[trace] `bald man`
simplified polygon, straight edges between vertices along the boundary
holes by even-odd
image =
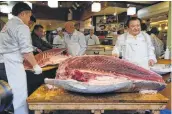
[[[73,56],[80,56],[84,54],[86,49],[86,43],[84,34],[76,30],[74,26],[74,23],[70,21],[69,21],[65,23],[65,27],[66,33],[64,33],[64,39],[66,46],[68,50],[68,53]]]

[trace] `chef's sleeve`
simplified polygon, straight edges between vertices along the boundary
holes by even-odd
[[[121,47],[121,43],[120,39],[122,38],[118,37],[115,45],[113,48],[112,55],[116,54],[119,55],[120,53]]]
[[[84,54],[86,50],[86,46],[87,47],[85,38],[84,34],[81,34],[79,37],[80,50],[78,54],[80,56]]]
[[[100,43],[99,39],[96,35],[96,44],[99,45]]]
[[[156,63],[157,61],[155,54],[155,51],[154,53],[155,49],[152,43],[151,38],[148,34],[146,34],[147,40],[148,51],[148,55],[149,61],[151,59],[155,61]]]
[[[30,31],[28,26],[24,25],[22,25],[18,27],[16,37],[18,43],[21,53],[28,53],[33,51],[33,47],[32,44]]]

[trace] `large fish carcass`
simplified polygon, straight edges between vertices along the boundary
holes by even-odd
[[[40,53],[36,55],[35,56],[36,62],[37,60],[38,65],[40,65],[40,67],[43,67],[51,65],[56,65],[60,63],[62,61],[68,58],[70,56],[64,55],[66,54],[62,53],[66,51],[66,49],[53,48],[55,49],[48,50]],[[31,70],[32,68],[31,64],[26,60],[24,60],[24,66],[26,70]]]
[[[61,86],[68,90],[77,92],[88,93],[100,93],[116,91],[117,92],[136,92],[144,90],[160,90],[164,88],[166,84],[165,83],[161,76],[151,71],[147,70],[143,68],[126,61],[126,60],[119,59],[111,56],[97,55],[87,55],[85,56],[71,57],[60,63],[59,67],[56,74],[56,78],[54,79],[46,79],[45,82],[47,83],[56,85]]]

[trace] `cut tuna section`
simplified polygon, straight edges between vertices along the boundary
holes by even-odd
[[[60,49],[56,48],[54,49],[50,49],[52,50],[45,51],[36,55],[35,54],[35,58],[37,62],[40,66],[40,67],[44,67],[50,65],[54,65],[58,64],[62,61],[68,58],[67,54],[66,56],[64,52],[67,50],[65,49]],[[24,66],[26,70],[31,70],[32,68],[32,67],[28,61],[24,60]]]
[[[85,56],[75,57],[71,57],[60,63],[59,67],[56,74],[56,79],[64,80],[73,79],[84,83],[98,85],[111,83],[115,81],[117,82],[125,80],[132,81],[133,83],[132,87],[128,87],[121,90],[119,91],[122,92],[138,91],[143,90],[159,90],[165,87],[165,84],[161,76],[151,71],[145,69],[129,62],[125,60],[120,59],[110,56],[105,56],[101,55],[96,56],[94,55],[90,56]]]

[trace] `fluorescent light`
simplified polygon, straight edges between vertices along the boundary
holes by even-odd
[[[104,20],[106,20],[106,16],[104,14]]]
[[[101,9],[101,4],[96,2],[93,3],[91,8],[92,12],[99,12]]]
[[[13,16],[10,12],[10,14],[8,14],[8,19],[11,20],[9,19],[13,18]]]
[[[73,10],[69,9],[69,12],[72,13],[72,11]]]
[[[136,14],[136,7],[129,7],[127,10],[127,15],[132,15]]]
[[[8,6],[6,5],[0,5],[0,11],[3,13],[10,13],[10,10]]]
[[[32,10],[32,3],[28,2],[23,2],[27,4],[31,7]]]
[[[72,6],[76,11],[77,7],[76,9],[75,5],[72,5]]]
[[[76,2],[77,3],[75,3],[77,7],[81,6]]]
[[[58,6],[58,1],[54,0],[49,0],[48,2],[48,6],[52,8],[57,8]]]

